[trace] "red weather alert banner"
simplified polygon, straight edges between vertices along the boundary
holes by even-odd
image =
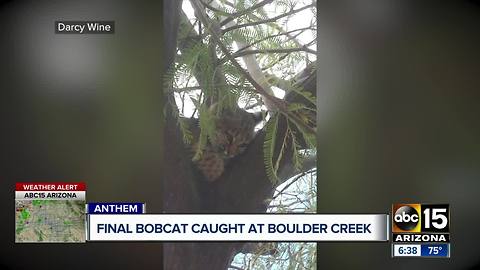
[[[45,200],[85,200],[86,186],[84,182],[20,182],[16,183],[15,194],[15,200],[36,200],[40,199]]]
[[[35,192],[42,191],[86,191],[86,184],[83,182],[21,182],[16,184],[15,191],[31,191]]]

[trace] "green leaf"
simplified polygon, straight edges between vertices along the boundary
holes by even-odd
[[[278,126],[279,114],[275,114],[267,123],[265,129],[265,138],[263,148],[266,173],[269,179],[273,184],[277,182],[278,179],[276,170],[273,161],[276,142],[277,130]]]
[[[178,122],[180,129],[182,133],[183,142],[186,144],[192,144],[193,142],[193,134],[190,129],[187,120],[183,118],[178,118]]]

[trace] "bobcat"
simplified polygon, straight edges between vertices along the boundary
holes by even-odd
[[[228,161],[242,153],[253,139],[255,135],[254,127],[262,120],[261,114],[252,114],[239,109],[238,110],[225,112],[215,120],[215,133],[208,141],[199,159],[193,161],[197,167],[205,177],[207,181],[212,182],[216,180],[223,174],[226,165]],[[193,132],[195,141],[192,146],[192,151],[195,152],[198,146],[199,126]]]

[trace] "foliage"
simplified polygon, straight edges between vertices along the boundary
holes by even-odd
[[[289,15],[276,21],[268,21],[272,16],[272,7],[276,14],[284,14],[307,4],[296,1],[274,1],[275,5],[267,5],[242,13],[260,1],[236,1],[234,7],[228,1],[220,1],[206,3],[205,12],[214,23],[221,25],[223,20],[230,18],[232,22],[222,26],[221,42],[226,46],[232,55],[244,53],[250,49],[259,51],[271,49],[272,53],[259,53],[254,56],[262,69],[269,84],[279,93],[295,92],[305,98],[307,102],[288,104],[288,111],[298,116],[295,121],[285,113],[270,112],[265,120],[269,119],[265,126],[265,140],[263,148],[266,172],[273,184],[278,182],[277,172],[282,159],[288,151],[296,169],[301,170],[304,154],[300,151],[306,148],[311,149],[315,148],[315,138],[311,131],[305,129],[305,125],[315,127],[315,97],[295,83],[295,74],[299,71],[301,66],[306,67],[313,59],[311,55],[302,51],[294,51],[286,53],[275,53],[274,50],[293,49],[302,46],[297,38],[301,33],[308,32],[314,35],[316,26],[314,21],[308,26],[297,29],[288,29]],[[194,159],[199,158],[204,147],[214,131],[213,114],[220,115],[223,110],[238,107],[252,112],[266,110],[261,97],[253,86],[249,83],[236,66],[226,59],[226,55],[219,49],[210,36],[211,27],[207,28],[195,18],[183,14],[178,39],[178,52],[175,65],[166,75],[165,80],[169,90],[174,95],[171,104],[176,114],[184,142],[191,144],[193,139],[191,127],[181,119],[192,116],[199,118],[199,147]],[[287,119],[288,128],[284,134],[277,134],[277,127],[280,116]],[[248,44],[246,48],[236,48],[236,40]],[[237,25],[253,25],[229,30],[232,24]],[[277,79],[286,82],[281,89],[277,87]],[[279,77],[271,78],[266,74],[274,74]],[[214,112],[209,108],[216,103]],[[268,20],[264,23],[259,23],[263,20]],[[276,141],[282,142],[279,146]],[[241,16],[231,17],[240,14]]]
[[[244,77],[237,67],[230,62],[225,60],[225,55],[216,46],[208,35],[209,29],[205,29],[195,18],[191,19],[187,17],[182,20],[178,43],[179,50],[175,66],[165,75],[169,90],[174,92],[175,102],[171,102],[178,118],[179,126],[182,131],[184,142],[192,143],[192,132],[182,119],[185,115],[185,107],[193,109],[192,116],[200,118],[199,147],[194,159],[199,157],[204,146],[214,130],[212,111],[209,109],[212,104],[216,104],[215,114],[220,114],[225,109],[231,109],[238,106],[251,111],[257,111],[265,108],[260,97],[253,86]],[[304,128],[303,124],[316,126],[311,116],[315,114],[315,99],[312,95],[291,81],[293,72],[298,64],[303,62],[307,64],[311,61],[306,55],[306,60],[302,58],[303,53],[299,51],[283,54],[277,53],[257,54],[256,59],[265,72],[275,73],[278,68],[288,72],[279,73],[280,79],[288,82],[283,92],[294,92],[304,97],[310,104],[296,103],[288,104],[288,110],[295,113],[305,123],[299,123],[289,119],[287,114],[270,113],[270,118],[265,127],[264,157],[266,172],[272,182],[277,183],[277,173],[280,162],[288,146],[292,155],[292,160],[296,169],[301,170],[303,157],[300,141],[305,142],[307,148],[315,148],[315,139],[313,134]],[[235,41],[240,41],[249,45],[249,49],[262,50],[289,49],[298,46],[298,42],[292,34],[301,33],[305,30],[293,31],[287,31],[283,30],[288,20],[276,22],[260,23],[247,27],[241,27],[230,31],[224,26],[225,31],[221,39],[232,55],[247,50],[241,48],[234,52]],[[229,6],[226,1],[222,1],[214,8],[207,6],[206,11],[210,18],[216,19],[218,23],[236,13],[240,13],[258,2],[242,1],[237,1],[235,6]],[[260,7],[238,17],[234,20],[237,25],[246,24],[268,19],[268,15],[264,8]],[[280,9],[284,13],[294,9],[297,1],[276,1],[276,9]],[[279,117],[287,117],[288,129],[284,134],[276,134]],[[276,85],[275,79],[269,78],[269,84]],[[277,137],[283,141],[278,150]]]
[[[267,83],[280,98],[284,95],[296,94],[302,97],[305,102],[287,104],[286,108],[278,108],[265,114],[263,130],[265,137],[263,148],[266,173],[274,185],[279,185],[278,171],[283,159],[289,154],[295,168],[300,172],[308,149],[316,149],[315,137],[311,130],[315,128],[315,96],[301,87],[296,75],[316,59],[311,51],[316,41],[306,43],[299,38],[303,35],[315,37],[316,27],[316,20],[312,19],[305,25],[292,28],[289,23],[298,10],[306,9],[311,2],[292,0],[263,1],[245,0],[227,1],[223,0],[203,1],[205,15],[211,22],[205,27],[197,17],[199,13],[193,13],[188,1],[184,1],[184,12],[181,21],[178,39],[178,50],[175,64],[165,77],[166,88],[171,96],[170,102],[182,133],[184,142],[188,144],[193,143],[192,126],[187,124],[184,118],[199,118],[198,150],[193,159],[198,159],[209,139],[215,131],[214,118],[221,116],[223,110],[232,110],[238,107],[251,112],[266,111],[264,101],[257,90],[244,75],[227,57],[229,53],[247,69],[241,60],[243,56],[249,55],[250,50],[255,50],[255,60],[261,68]],[[221,51],[211,35],[212,31],[220,32],[220,41],[229,51]],[[278,127],[280,121],[286,122],[287,129],[280,133]],[[311,18],[316,13],[315,8],[309,8]],[[247,46],[242,48],[238,48],[238,41]]]
[[[274,153],[276,142],[277,134],[278,120],[280,115],[276,114],[267,123],[265,129],[265,137],[263,149],[265,166],[266,166],[266,172],[268,177],[274,181],[278,180],[277,179],[277,168],[274,164]],[[279,159],[282,157],[279,155]]]
[[[229,269],[316,269],[316,247],[315,243],[263,243],[251,252],[246,252],[237,254],[232,263],[233,267]],[[275,192],[272,201],[270,202],[268,212],[273,213],[316,213],[317,184],[316,179],[316,170],[314,169],[298,175],[288,180],[278,187]],[[273,244],[274,252],[270,252]]]

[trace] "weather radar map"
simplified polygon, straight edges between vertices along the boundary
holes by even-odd
[[[67,243],[82,243],[86,242],[85,189],[84,183],[17,183],[15,194],[15,243],[37,243],[41,242],[50,243],[54,242]]]
[[[16,242],[85,242],[85,201],[45,200],[18,200],[15,202],[16,214],[16,224],[15,228],[16,232]]]

